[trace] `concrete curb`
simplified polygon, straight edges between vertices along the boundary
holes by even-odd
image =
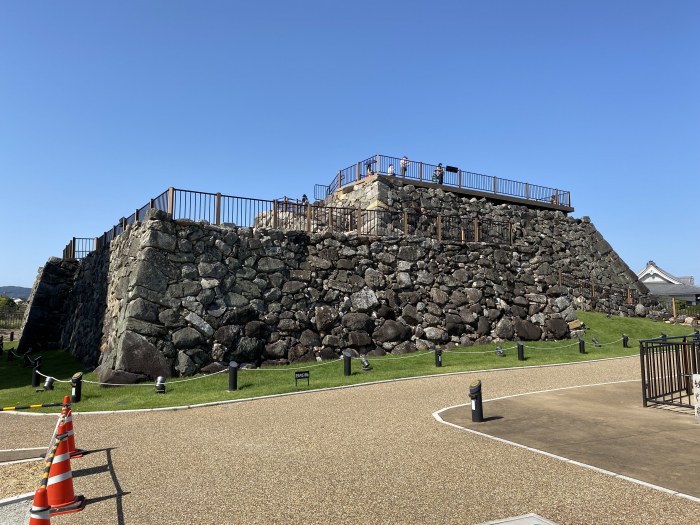
[[[34,492],[31,492],[0,500],[0,507],[1,507],[21,502],[27,500],[34,498]]]

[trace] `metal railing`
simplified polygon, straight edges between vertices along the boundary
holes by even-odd
[[[643,397],[643,406],[650,404],[668,405],[686,408],[693,408],[691,397],[693,393],[692,375],[700,373],[700,334],[696,331],[693,335],[682,337],[664,337],[640,341],[640,357]]]
[[[173,219],[184,219],[229,227],[258,227],[304,231],[310,233],[326,231],[339,232],[353,232],[364,235],[418,235],[451,242],[479,242],[512,243],[512,229],[509,222],[450,215],[427,214],[416,211],[361,210],[353,208],[331,207],[284,199],[266,200],[170,188],[128,217],[124,217],[110,229],[97,238],[72,238],[63,251],[63,257],[81,259],[91,252],[107,245],[130,225],[144,219],[149,209],[158,209],[169,213]]]
[[[400,158],[377,154],[338,171],[336,175],[326,189],[327,197],[343,187],[357,182],[371,175],[392,175],[399,178],[424,182],[432,182],[461,189],[472,190],[496,196],[511,197],[521,199],[539,204],[548,204],[556,207],[571,208],[570,192],[562,190],[471,172],[447,166],[441,183],[437,178],[437,165],[420,161],[408,160],[407,165],[402,167]],[[324,198],[315,194],[316,199]]]

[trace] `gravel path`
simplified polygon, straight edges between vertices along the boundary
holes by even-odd
[[[440,523],[471,524],[533,512],[561,524],[677,524],[700,512],[698,504],[437,423],[431,413],[444,407],[465,403],[469,383],[476,377],[483,381],[485,399],[517,393],[638,378],[638,362],[635,358],[554,367],[478,373],[427,378],[181,411],[110,415],[75,415],[77,446],[100,451],[73,462],[76,493],[83,494],[91,501],[82,513],[60,517],[62,523],[286,523]],[[4,447],[29,447],[45,442],[53,429],[54,419],[3,414],[0,422]]]

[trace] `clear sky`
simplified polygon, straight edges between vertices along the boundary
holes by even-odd
[[[141,0],[56,2],[5,0],[0,3],[0,285],[30,286],[49,256],[59,256],[70,237],[95,237],[169,186],[259,198],[312,195],[314,183],[328,184],[337,170],[376,153],[455,165],[467,170],[571,191],[575,217],[588,216],[634,272],[651,259],[674,275],[693,275],[700,284],[700,245],[698,235],[700,192],[700,3],[696,0],[653,1],[483,0],[400,2]]]

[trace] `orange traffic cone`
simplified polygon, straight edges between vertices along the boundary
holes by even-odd
[[[47,490],[42,485],[35,493],[32,506],[30,512],[30,516],[29,525],[50,525],[50,508],[48,502]]]
[[[86,451],[81,449],[76,449],[75,443],[73,423],[72,422],[72,412],[70,402],[70,396],[65,396],[63,401],[64,405],[62,411],[65,415],[64,423],[66,432],[68,436],[67,439],[68,450],[70,454],[70,457],[74,459],[83,457]]]
[[[56,515],[82,511],[85,505],[85,500],[84,496],[75,496],[73,485],[72,472],[70,461],[70,456],[67,443],[65,425],[60,423],[57,435],[61,440],[50,468],[47,487],[48,495],[48,503],[51,508],[50,515]]]

